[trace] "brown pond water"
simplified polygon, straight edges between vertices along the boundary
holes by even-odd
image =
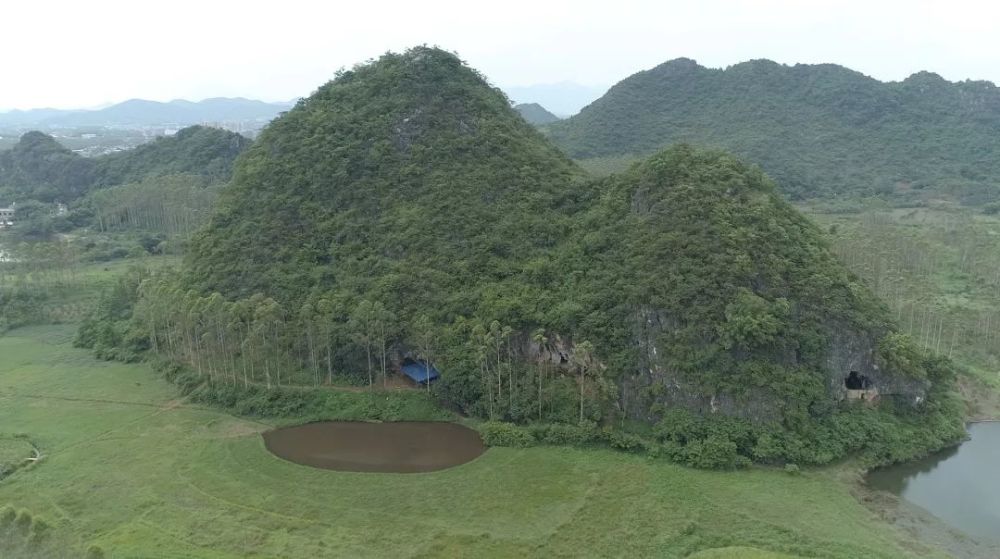
[[[325,469],[359,472],[410,473],[440,470],[469,462],[482,454],[486,450],[478,432],[458,424],[443,422],[403,422],[381,423],[347,422],[319,422],[265,432],[263,436],[266,448],[275,455],[295,463]]]

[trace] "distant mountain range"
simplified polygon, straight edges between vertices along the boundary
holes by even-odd
[[[172,126],[181,127],[204,123],[235,122],[268,122],[282,112],[292,107],[294,102],[270,103],[242,98],[212,98],[197,102],[182,100],[166,102],[133,99],[98,110],[69,110],[49,109],[15,110],[0,114],[0,127],[21,129],[32,128],[46,129],[93,127],[141,127]]]
[[[584,107],[602,95],[608,88],[601,86],[587,86],[572,82],[561,82],[549,84],[538,84],[527,86],[515,86],[502,88],[515,104],[522,104],[535,103],[540,104],[559,117],[566,117],[576,114]]]
[[[948,82],[937,74],[922,71],[900,82],[882,82],[837,64],[782,65],[769,60],[753,60],[722,69],[707,68],[682,57],[626,78],[575,116],[546,126],[549,137],[573,158],[599,160],[645,155],[671,144],[681,142],[733,151],[763,168],[793,198],[836,197],[846,194],[883,196],[916,201],[944,197],[975,205],[1000,198],[1000,88],[987,81]]]

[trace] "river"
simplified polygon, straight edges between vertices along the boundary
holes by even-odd
[[[972,423],[969,428],[970,439],[958,446],[922,459],[875,470],[868,475],[868,482],[871,487],[893,493],[927,510],[948,524],[982,540],[1000,542],[1000,422]]]

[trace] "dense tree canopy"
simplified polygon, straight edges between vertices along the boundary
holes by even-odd
[[[388,358],[420,358],[444,370],[438,396],[471,414],[513,421],[610,422],[629,418],[659,424],[657,436],[693,465],[736,464],[740,459],[825,461],[868,446],[885,455],[916,454],[962,433],[955,411],[942,403],[949,368],[925,357],[894,331],[883,307],[832,257],[818,230],[780,197],[765,173],[728,154],[680,146],[656,154],[619,176],[593,181],[515,113],[504,96],[449,52],[420,47],[346,70],[268,127],[240,160],[209,224],[194,237],[183,274],[150,278],[134,276],[81,331],[80,342],[108,355],[130,358],[147,347],[194,369],[197,381],[238,391],[327,382],[355,371],[369,386],[384,377]],[[876,411],[838,404],[847,362],[884,381],[886,405]]]
[[[96,183],[100,186],[116,185],[139,181],[150,177],[183,174],[196,174],[211,180],[228,180],[232,173],[233,162],[251,144],[250,140],[236,133],[216,128],[201,126],[192,126],[181,130],[173,136],[161,137],[130,150],[107,155],[97,159]]]
[[[84,195],[94,182],[96,162],[86,159],[61,146],[54,138],[40,132],[28,132],[12,149],[0,153],[0,191],[6,189],[11,200],[0,201],[8,203],[19,200],[32,199],[48,202],[56,200],[67,201]]]
[[[236,133],[214,128],[194,126],[182,130],[172,137],[162,137],[134,149],[94,158],[85,158],[63,147],[52,137],[40,132],[27,132],[11,150],[0,152],[0,204],[28,200],[71,203],[97,188],[141,181],[146,178],[182,174],[202,176],[207,182],[228,180],[232,173],[233,162],[250,145],[250,140]]]
[[[688,59],[677,59],[626,78],[574,117],[547,126],[549,137],[575,159],[601,158],[604,165],[608,156],[645,155],[672,143],[684,142],[730,150],[759,164],[794,199],[854,194],[892,196],[902,200],[946,194],[971,204],[997,199],[1000,168],[1000,90],[989,82],[949,82],[935,74],[920,72],[901,82],[885,83],[833,64],[784,66],[767,60],[754,60],[722,69],[707,69]]]

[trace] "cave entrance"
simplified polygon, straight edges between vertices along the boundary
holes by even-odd
[[[872,388],[872,381],[865,375],[861,374],[856,371],[851,371],[849,375],[845,379],[845,385],[848,390],[867,390]]]

